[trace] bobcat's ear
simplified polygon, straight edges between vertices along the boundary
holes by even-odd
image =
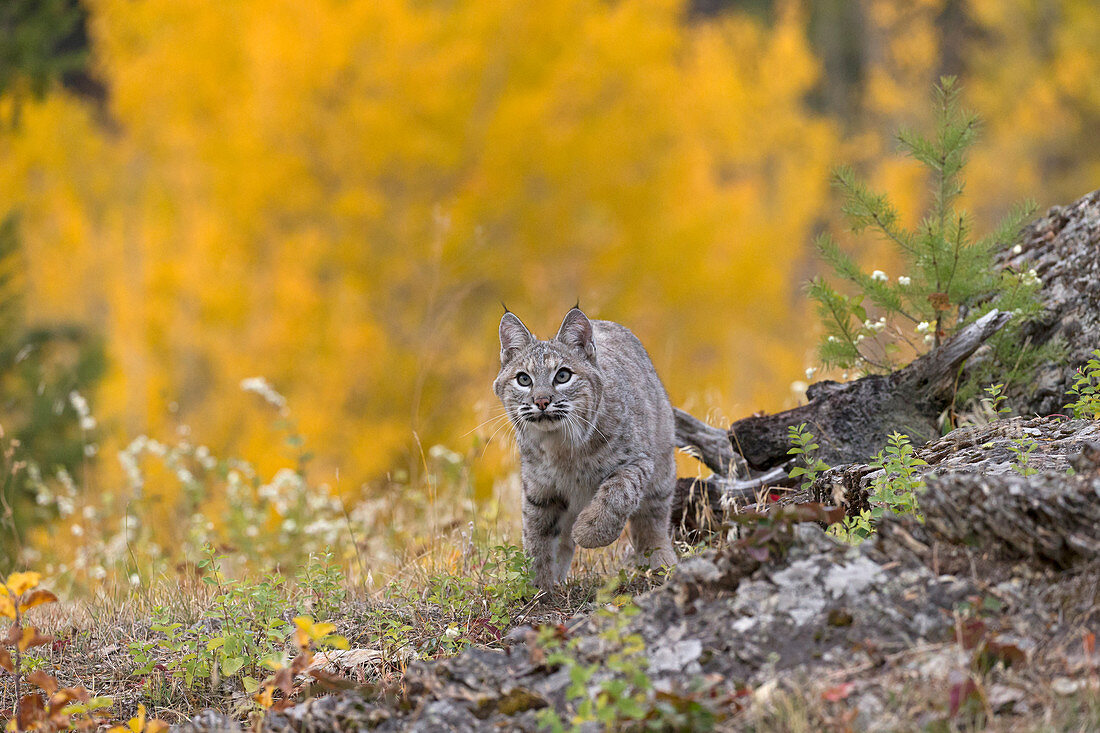
[[[555,338],[559,342],[580,349],[590,359],[595,358],[595,349],[592,323],[579,308],[574,307],[566,315]]]
[[[519,350],[533,341],[534,337],[517,316],[510,312],[506,312],[501,319],[499,327],[499,334],[501,349],[500,356],[502,365],[508,362],[515,354]]]

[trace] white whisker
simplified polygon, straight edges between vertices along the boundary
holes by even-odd
[[[462,435],[463,438],[468,436],[486,425],[494,422],[498,420],[506,419],[509,416],[505,414],[501,414],[490,418],[484,421],[472,429]]]

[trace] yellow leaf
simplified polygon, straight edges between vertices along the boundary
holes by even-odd
[[[253,699],[262,707],[269,708],[274,704],[273,693],[273,686],[267,683],[260,692],[254,695]]]
[[[42,589],[38,589],[26,594],[19,606],[20,612],[25,612],[32,608],[43,604],[57,602],[57,597],[52,592]]]
[[[128,725],[130,730],[134,733],[143,733],[145,726],[146,710],[144,704],[139,704],[137,716],[129,720]]]
[[[33,627],[27,627],[22,630],[20,637],[17,642],[17,646],[21,652],[25,651],[30,648],[48,643],[52,640],[52,637],[45,636],[38,634],[37,629]]]
[[[337,635],[329,635],[320,640],[321,642],[326,645],[335,649],[346,650],[349,648],[349,643],[345,636]]]
[[[19,595],[37,586],[41,578],[41,574],[32,571],[26,572],[16,572],[9,575],[6,584],[9,591],[15,595]]]
[[[15,607],[8,595],[0,595],[0,616],[11,618],[15,619]]]

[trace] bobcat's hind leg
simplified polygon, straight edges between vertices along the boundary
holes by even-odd
[[[651,567],[674,566],[677,561],[677,556],[672,545],[670,533],[670,506],[667,500],[657,500],[646,501],[629,520],[628,532],[634,552],[634,561],[637,565]]]

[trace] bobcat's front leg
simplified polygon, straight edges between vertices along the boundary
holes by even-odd
[[[522,514],[524,549],[531,561],[531,570],[535,584],[540,590],[549,591],[557,581],[561,580],[557,562],[557,556],[569,503],[562,496],[555,494],[534,494],[525,488]]]
[[[572,530],[572,538],[580,547],[591,548],[607,546],[620,536],[628,519],[640,506],[644,489],[653,472],[653,461],[647,458],[642,458],[622,466],[617,469],[601,483],[592,500],[578,515]]]

